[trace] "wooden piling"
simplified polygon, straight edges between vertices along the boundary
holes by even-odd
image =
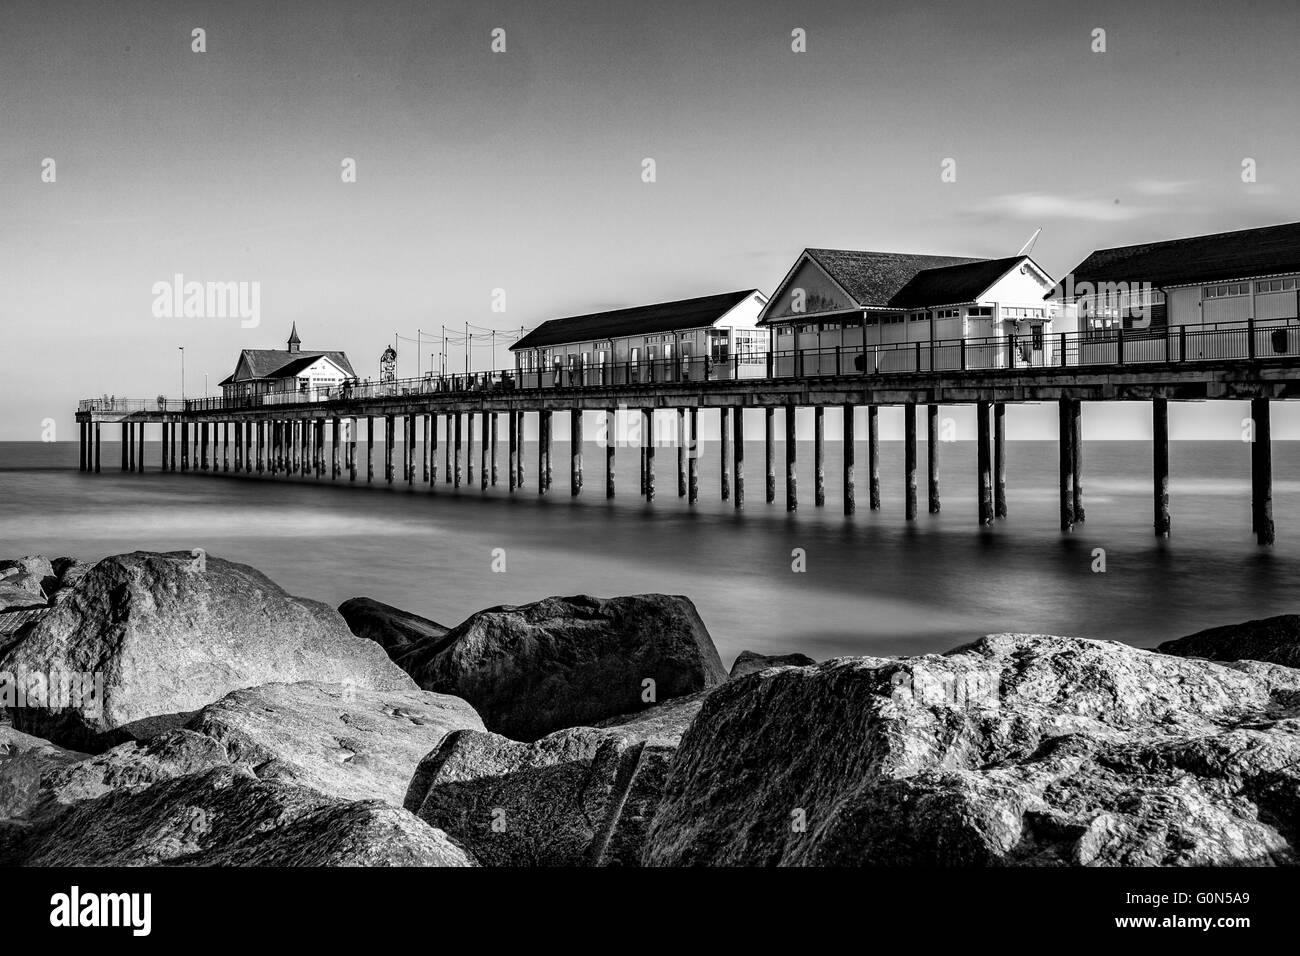
[[[843,504],[844,515],[853,515],[856,509],[855,494],[855,423],[854,418],[855,410],[853,404],[845,404],[842,410]]]
[[[549,490],[549,482],[548,478],[550,450],[550,412],[543,410],[538,412],[539,451],[538,458],[538,495],[546,495]]]
[[[178,430],[175,422],[169,424],[169,439],[168,470],[175,473],[177,465],[177,450],[176,443]]]
[[[1005,519],[1008,514],[1006,487],[1005,419],[1005,403],[998,402],[993,404],[993,460],[994,482],[994,516],[998,519]]]
[[[1251,402],[1251,414],[1253,422],[1252,465],[1252,507],[1254,529],[1259,546],[1271,546],[1276,542],[1272,508],[1272,474],[1270,402],[1268,398],[1253,398]]]
[[[868,470],[870,510],[879,510],[881,506],[879,451],[878,407],[870,404],[867,408],[868,440]]]
[[[765,501],[769,504],[774,503],[776,494],[775,448],[775,429],[774,424],[775,408],[769,406],[764,409],[765,429],[764,433],[765,447]]]
[[[466,417],[465,477],[467,487],[472,487],[474,480],[474,448],[475,420],[473,412],[467,412]]]
[[[917,498],[918,494],[917,471],[917,451],[916,404],[908,402],[904,406],[904,431],[905,511],[904,516],[906,521],[914,521],[917,515]]]
[[[490,483],[494,488],[498,482],[498,432],[499,414],[490,412],[489,422],[490,432],[490,440],[489,444],[490,452]]]
[[[617,414],[616,409],[611,408],[605,410],[605,430],[606,494],[607,499],[613,499],[615,495],[615,453],[617,442]]]
[[[367,483],[373,482],[374,476],[374,453],[375,433],[374,420],[372,416],[366,416],[367,428]]]
[[[93,454],[94,462],[94,472],[97,474],[101,473],[101,425],[98,421],[93,424],[93,434],[94,450]],[[166,463],[166,454],[167,448],[166,433],[164,433],[163,449],[164,451],[164,466],[163,471],[167,470]],[[171,469],[174,470],[174,463]]]
[[[386,483],[391,485],[395,479],[395,473],[394,456],[396,440],[395,415],[384,415],[385,425],[385,468],[384,475]]]
[[[265,470],[264,464],[265,448],[265,422],[259,420],[256,425],[256,469],[258,474],[263,474]],[[337,468],[337,454],[336,456],[336,470]]]
[[[927,407],[927,457],[928,479],[928,514],[938,514],[941,510],[939,470],[940,437],[939,432],[939,405],[930,403]]]
[[[698,500],[699,483],[698,474],[698,462],[700,451],[698,440],[698,407],[692,406],[690,410],[689,420],[690,442],[690,453],[688,457],[688,504],[695,504]]]
[[[512,409],[508,414],[508,490],[512,495],[517,487],[518,461],[518,442],[517,415]]]
[[[814,408],[814,507],[823,507],[825,503],[824,433],[824,407],[819,405]]]
[[[719,408],[720,421],[720,494],[722,502],[730,499],[730,471],[729,426],[727,410],[724,406]]]
[[[481,414],[480,461],[480,491],[486,491],[489,485],[490,477],[490,437],[489,412],[483,410]]]
[[[429,473],[428,478],[431,490],[436,490],[438,478],[438,453],[439,449],[438,416],[432,414],[428,416],[429,438],[429,445],[427,451]]]
[[[795,406],[789,403],[785,408],[785,441],[786,463],[786,505],[787,511],[796,511],[798,506],[796,465],[797,459],[796,422]]]
[[[525,485],[525,471],[524,450],[526,430],[524,412],[519,410],[516,414],[518,423],[517,428],[518,471],[516,478],[516,487],[522,489]]]
[[[1081,477],[1083,453],[1083,446],[1081,428],[1081,400],[1076,399],[1071,402],[1071,435],[1073,475],[1073,503],[1074,519],[1076,523],[1082,523],[1085,519]]]
[[[1067,534],[1073,531],[1074,523],[1074,502],[1073,487],[1074,467],[1072,459],[1073,448],[1071,399],[1063,398],[1058,401],[1059,489],[1060,530]]]
[[[576,497],[580,495],[583,482],[583,454],[582,450],[583,436],[583,424],[582,411],[576,407],[570,410],[571,479],[571,496]]]
[[[447,413],[445,417],[445,445],[444,482],[450,485],[453,481],[453,454],[455,430],[452,413]]]
[[[189,468],[189,424],[186,420],[181,423],[181,446],[180,450],[181,468],[182,473],[187,472]],[[126,426],[124,422],[123,427],[123,447],[122,470],[125,470],[126,461],[125,454],[125,442]]]
[[[982,401],[976,404],[977,428],[978,512],[978,520],[981,527],[990,527],[993,523],[994,518],[992,474],[990,423],[991,411],[990,402]]]
[[[423,440],[421,458],[421,481],[428,484],[430,478],[432,459],[430,434],[432,415],[420,415],[423,431]]]
[[[734,506],[736,510],[742,510],[744,505],[744,495],[745,491],[744,478],[744,408],[736,405],[733,409],[733,461],[734,483]]]
[[[646,486],[645,497],[648,502],[654,502],[656,490],[655,465],[654,418],[653,408],[644,408],[643,413],[643,441],[645,450],[646,472]]]
[[[206,421],[200,424],[200,470],[206,472],[209,468],[209,425]],[[135,471],[134,425],[132,428],[131,438],[132,442],[130,465],[130,470]]]
[[[454,488],[460,488],[462,480],[462,461],[463,455],[462,414],[458,412],[454,414],[454,449],[452,482]]]
[[[350,481],[355,482],[358,474],[358,459],[357,452],[359,419],[354,417],[349,420],[348,433]]]
[[[677,443],[678,473],[678,497],[685,497],[687,493],[687,469],[686,460],[687,456],[686,423],[685,411],[684,407],[677,407]]]
[[[1154,532],[1157,537],[1168,538],[1171,531],[1169,485],[1168,402],[1163,398],[1154,398],[1152,403],[1153,449],[1153,482]]]
[[[145,432],[147,423],[142,421],[139,425],[138,450],[136,457],[137,472],[144,473],[145,445]]]

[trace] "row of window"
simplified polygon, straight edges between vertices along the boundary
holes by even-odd
[[[1208,286],[1203,289],[1203,296],[1206,298],[1213,298],[1244,295],[1250,294],[1250,283],[1236,283],[1234,284],[1224,284],[1213,286]]]
[[[1292,278],[1286,279],[1268,280],[1256,282],[1256,291],[1262,293],[1292,291],[1296,289],[1296,279]]]

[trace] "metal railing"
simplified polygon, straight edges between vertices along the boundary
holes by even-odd
[[[733,355],[729,359],[683,358],[524,370],[511,369],[406,378],[383,382],[353,380],[331,388],[273,391],[245,396],[185,400],[185,412],[244,410],[270,407],[440,395],[477,395],[559,388],[610,388],[700,382],[983,371],[1049,368],[1088,369],[1217,361],[1251,361],[1266,358],[1300,359],[1300,326],[1294,318],[1250,322],[1124,330],[1118,328],[1062,333],[781,350]],[[181,402],[172,399],[138,400],[110,398],[82,400],[78,411],[181,411]]]
[[[132,399],[113,396],[102,396],[97,398],[83,399],[79,401],[77,411],[82,412],[130,413],[155,411],[168,412],[181,412],[186,410],[188,404],[179,399],[172,399],[161,396],[155,399]]]

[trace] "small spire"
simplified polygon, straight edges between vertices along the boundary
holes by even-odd
[[[291,353],[297,353],[300,348],[300,339],[296,330],[296,322],[294,322],[291,330],[291,334],[288,340],[288,351]]]

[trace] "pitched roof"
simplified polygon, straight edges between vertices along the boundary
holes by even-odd
[[[1071,272],[1074,282],[1151,282],[1155,287],[1217,281],[1300,271],[1300,222],[1279,225],[1100,250],[1095,251]],[[1060,294],[1064,283],[1058,283],[1055,294]]]
[[[908,307],[893,304],[893,300],[920,272],[988,261],[975,258],[810,248],[804,251],[862,307],[883,307],[904,308]],[[944,301],[966,301],[948,299]]]
[[[751,295],[761,294],[756,288],[708,296],[549,320],[539,325],[509,347],[511,351],[568,343],[640,334],[651,334],[706,327],[711,325]]]
[[[297,352],[275,349],[244,349],[241,353],[235,372],[220,384],[257,379],[279,378],[294,374],[311,362],[323,356],[328,358],[343,369],[348,376],[355,377],[355,372],[343,351],[316,351],[302,350]],[[240,376],[239,371],[247,363],[247,375]]]
[[[1025,257],[1015,256],[1006,258],[971,262],[965,264],[925,270],[918,273],[889,300],[890,307],[905,309],[970,302],[976,300]]]

